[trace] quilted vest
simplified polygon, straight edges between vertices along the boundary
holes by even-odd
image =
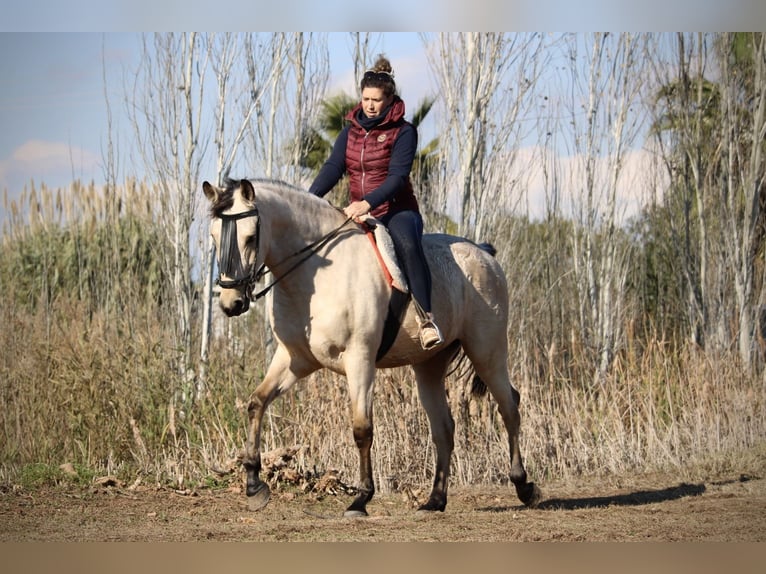
[[[346,149],[346,169],[349,179],[350,196],[353,201],[360,201],[367,194],[382,184],[388,175],[388,167],[395,139],[404,123],[404,101],[397,99],[382,122],[368,132],[360,125],[356,118],[360,106],[358,106],[347,115],[347,119],[351,120]],[[372,217],[381,217],[386,214],[406,210],[418,211],[418,205],[409,176],[405,184],[392,199],[371,210]]]

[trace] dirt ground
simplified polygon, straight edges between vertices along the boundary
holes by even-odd
[[[608,482],[584,481],[579,484],[539,484],[545,498],[538,508],[530,509],[521,506],[511,487],[493,486],[451,488],[446,512],[422,517],[415,512],[413,494],[377,494],[368,507],[369,518],[348,520],[341,515],[352,498],[344,493],[318,495],[287,488],[275,491],[268,506],[258,512],[249,511],[239,485],[220,490],[175,491],[171,489],[139,485],[125,486],[107,479],[88,487],[54,487],[30,492],[6,486],[0,494],[0,542],[169,541],[442,541],[518,542],[523,541],[613,541],[765,542],[766,534],[766,473],[735,473],[686,482],[668,474],[630,478],[611,478]]]

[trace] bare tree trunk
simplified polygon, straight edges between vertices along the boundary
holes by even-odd
[[[295,98],[296,104],[294,109],[296,129],[294,139],[295,145],[291,146],[291,153],[286,162],[291,168],[292,182],[297,184],[296,177],[296,170],[302,154],[306,121],[305,115],[307,111],[305,105],[306,91],[306,40],[304,33],[295,33],[292,49],[288,56],[295,76]]]
[[[215,75],[218,87],[215,114],[216,177],[218,185],[222,185],[229,176],[234,163],[238,157],[240,146],[249,128],[262,92],[253,89],[247,82],[236,82],[237,77],[247,78],[244,51],[246,44],[242,36],[228,33],[210,36],[209,41],[211,67]],[[213,294],[213,275],[215,256],[215,245],[208,234],[203,264],[203,312],[201,342],[201,362],[197,385],[197,398],[201,398],[205,392],[209,355]],[[230,115],[234,115],[234,122],[229,121]]]
[[[202,154],[198,143],[204,139],[201,116],[205,81],[206,55],[196,33],[179,34],[154,34],[151,48],[144,39],[141,65],[136,78],[135,91],[127,103],[138,142],[138,148],[151,179],[155,181],[161,208],[161,215],[173,249],[173,260],[166,263],[172,274],[173,283],[176,354],[173,358],[178,373],[182,380],[181,397],[184,401],[189,394],[191,358],[191,308],[192,292],[190,244],[190,234],[197,198],[196,188]]]
[[[287,97],[288,102],[282,111],[284,119],[292,129],[288,132],[294,143],[286,147],[291,151],[284,161],[287,168],[286,179],[296,185],[303,185],[305,175],[301,167],[301,158],[305,155],[309,143],[306,136],[311,132],[310,126],[315,120],[329,77],[329,63],[325,37],[312,33],[294,33],[292,48],[288,55],[295,83],[295,91],[291,98],[288,92]]]
[[[513,191],[509,187],[516,154],[523,132],[518,119],[531,104],[530,94],[538,78],[542,37],[536,34],[526,35],[495,33],[440,33],[428,57],[442,97],[447,132],[441,139],[442,172],[448,178],[443,187],[454,190],[457,200],[458,232],[466,237],[481,238],[496,218],[507,216],[514,202]],[[450,198],[444,197],[446,212]],[[430,37],[426,35],[422,37],[428,44]]]
[[[761,192],[766,174],[763,149],[766,138],[766,65],[763,34],[753,35],[751,52],[747,55],[751,60],[753,85],[748,91],[753,97],[752,101],[743,103],[741,80],[732,66],[735,35],[726,33],[719,36],[717,44],[718,60],[721,72],[721,114],[725,176],[724,182],[725,196],[723,215],[726,232],[723,237],[727,251],[727,257],[733,269],[734,302],[737,320],[737,343],[740,359],[744,365],[751,366],[756,343],[755,327],[757,320],[759,298],[755,292],[755,270],[757,253],[763,246],[756,243],[762,218],[762,203]]]
[[[628,270],[628,255],[626,243],[620,240],[619,228],[622,222],[622,208],[618,203],[618,193],[626,152],[637,134],[638,116],[630,110],[638,105],[642,78],[643,38],[625,34],[614,36],[607,34],[594,34],[585,71],[577,68],[579,36],[570,37],[569,60],[573,62],[571,83],[573,87],[569,118],[573,129],[573,150],[578,162],[570,175],[570,185],[576,192],[573,197],[575,218],[579,227],[572,237],[575,278],[579,295],[581,331],[587,343],[598,355],[594,378],[598,382],[607,371],[620,344],[624,322],[623,306]],[[581,102],[586,102],[584,122],[580,120]]]
[[[685,161],[685,177],[688,191],[693,195],[693,199],[687,202],[685,208],[686,232],[687,242],[694,240],[689,232],[690,220],[696,217],[696,225],[698,230],[696,252],[699,258],[699,269],[695,270],[692,262],[693,252],[688,245],[686,249],[687,275],[689,283],[689,311],[694,324],[692,335],[696,344],[705,347],[709,327],[709,317],[710,303],[708,285],[709,252],[708,241],[708,190],[703,177],[706,171],[703,149],[705,143],[703,139],[704,103],[703,85],[701,81],[696,81],[696,89],[692,91],[688,66],[695,61],[697,68],[694,74],[698,80],[704,77],[706,47],[702,34],[697,34],[697,42],[691,42],[692,49],[696,49],[696,53],[685,54],[685,41],[683,33],[678,35],[679,63],[683,66],[682,89],[684,105],[694,110],[689,123],[684,126],[692,145],[688,145]]]
[[[766,160],[764,146],[757,143],[766,141],[766,34],[762,34],[758,37],[754,37],[753,56],[755,61],[754,82],[756,93],[761,95],[756,101],[752,125],[753,140],[754,144],[750,157],[749,178],[745,185],[745,189],[752,189],[750,204],[750,260],[755,273],[758,259],[763,260],[766,236]],[[757,331],[754,338],[760,343],[766,341],[763,328],[766,324],[762,319],[766,314],[766,265],[763,265],[759,284],[753,288],[757,298],[753,314]],[[761,354],[761,364],[764,359]]]
[[[670,198],[684,194],[685,229],[673,228],[685,249],[681,264],[688,300],[687,314],[692,340],[710,351],[723,351],[736,346],[742,364],[752,367],[756,345],[759,306],[766,298],[757,270],[763,253],[764,221],[764,140],[766,136],[766,89],[763,34],[676,34],[677,66],[657,65],[659,84],[664,87],[659,116],[666,124],[658,137],[674,188]]]

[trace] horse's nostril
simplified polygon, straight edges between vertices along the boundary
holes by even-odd
[[[232,317],[240,315],[245,312],[249,309],[249,299],[236,299],[228,305],[224,306],[222,304],[222,309],[227,316]]]

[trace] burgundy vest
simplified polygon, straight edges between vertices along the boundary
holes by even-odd
[[[358,123],[356,116],[360,108],[358,105],[346,118],[351,120],[346,149],[346,168],[349,179],[350,194],[352,201],[360,201],[367,194],[382,184],[388,175],[388,167],[395,139],[404,123],[404,101],[397,99],[382,122],[368,132]],[[390,201],[384,203],[371,211],[372,217],[381,217],[387,213],[408,210],[418,211],[418,205],[409,176],[405,184]]]

